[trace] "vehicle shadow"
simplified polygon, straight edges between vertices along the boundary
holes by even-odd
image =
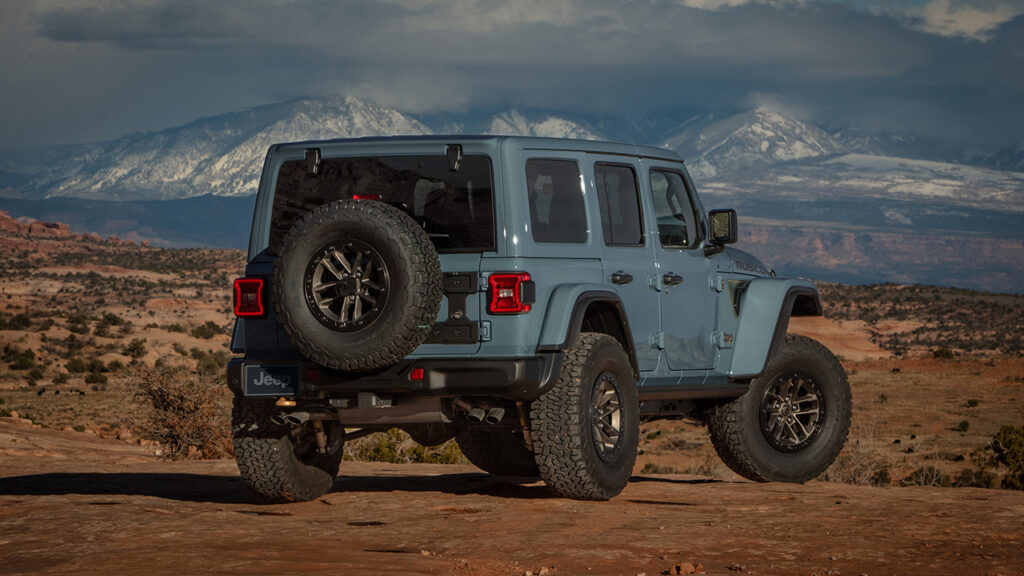
[[[108,496],[148,496],[184,502],[196,502],[226,504],[258,504],[263,502],[247,489],[240,477],[183,473],[47,473],[0,478],[0,496],[19,496],[87,495]],[[339,476],[329,493],[422,492],[437,492],[453,494],[477,494],[505,498],[539,499],[552,497],[538,480],[527,478],[489,476],[482,473],[457,473],[437,475],[409,475],[395,476],[385,475]]]
[[[181,473],[47,473],[0,478],[0,496],[92,495],[105,496],[148,496],[184,502],[197,502],[227,504],[258,504],[263,502],[248,490],[240,478],[235,476]],[[539,479],[524,477],[502,477],[479,473],[454,473],[434,475],[340,475],[329,493],[437,492],[458,495],[476,494],[508,499],[540,499],[555,498]],[[660,482],[678,484],[698,484],[717,483],[722,481],[707,479],[678,479],[632,476],[631,483]]]
[[[483,473],[455,473],[425,476],[410,475],[396,476],[374,476],[368,475],[358,476],[342,475],[335,481],[332,492],[438,492],[458,495],[475,494],[514,499],[540,499],[553,497],[538,478],[493,476]]]
[[[240,477],[182,473],[46,473],[0,478],[0,495],[92,495],[115,496],[149,496],[185,502],[199,502],[229,504],[256,504],[258,500],[245,486]]]

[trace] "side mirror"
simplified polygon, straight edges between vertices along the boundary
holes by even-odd
[[[737,214],[734,209],[724,209],[720,210],[711,210],[708,214],[708,218],[710,226],[710,236],[707,243],[713,247],[720,248],[726,244],[731,244],[737,242],[738,238],[738,231]]]
[[[711,230],[710,240],[712,243],[722,245],[735,243],[738,239],[737,214],[734,209],[725,209],[721,210],[713,210],[709,212],[709,218]]]

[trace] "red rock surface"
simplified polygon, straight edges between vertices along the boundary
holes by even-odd
[[[813,482],[803,485],[718,481],[683,475],[639,475],[611,502],[580,502],[551,497],[542,485],[488,477],[470,466],[345,463],[332,492],[314,502],[263,506],[249,496],[231,460],[159,462],[144,448],[79,433],[43,430],[0,419],[0,574],[243,574],[249,576],[288,574],[409,574],[490,575],[669,574],[700,568],[708,574],[812,575],[1024,575],[1024,493],[1005,490],[918,488],[875,488]]]

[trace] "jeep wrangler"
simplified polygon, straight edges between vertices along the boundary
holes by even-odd
[[[227,375],[234,396],[233,439],[240,474],[255,493],[271,501],[307,501],[328,492],[338,472],[345,441],[398,426],[423,445],[437,445],[454,437],[467,460],[491,474],[540,478],[557,495],[576,499],[607,500],[624,489],[634,468],[641,422],[687,418],[706,423],[718,455],[738,474],[757,481],[804,482],[824,472],[845,443],[851,417],[851,395],[844,370],[830,350],[810,338],[786,334],[790,316],[821,315],[818,292],[810,281],[779,278],[752,255],[727,246],[738,239],[735,210],[704,211],[681,157],[664,149],[594,141],[496,136],[431,136],[348,139],[277,144],[267,152],[254,213],[245,276],[234,281],[235,326]]]

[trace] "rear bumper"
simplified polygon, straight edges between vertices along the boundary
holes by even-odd
[[[369,374],[352,374],[327,369],[314,363],[298,360],[239,358],[232,359],[227,366],[227,380],[230,389],[238,395],[243,395],[243,375],[245,365],[300,365],[299,399],[343,397],[362,392],[386,394],[445,396],[491,396],[516,400],[529,401],[538,397],[553,383],[561,367],[562,353],[543,353],[535,356],[508,358],[462,358],[405,360],[385,370]],[[410,373],[415,369],[424,369],[422,380],[410,380]]]

